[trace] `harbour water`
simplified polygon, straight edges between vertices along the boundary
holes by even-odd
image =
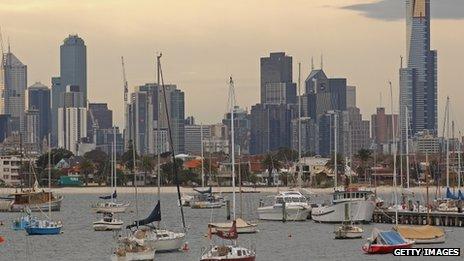
[[[64,199],[61,211],[52,213],[53,217],[63,221],[64,225],[61,236],[27,236],[25,231],[12,231],[11,226],[12,220],[19,216],[19,213],[0,213],[0,219],[4,224],[0,228],[0,234],[6,238],[6,242],[0,246],[0,260],[40,260],[109,260],[112,252],[116,246],[114,238],[118,234],[111,232],[94,232],[91,223],[101,217],[90,210],[91,203],[99,201],[96,194],[66,194]],[[320,260],[440,260],[436,257],[427,258],[421,257],[395,257],[391,254],[370,256],[362,253],[361,247],[370,233],[373,227],[388,229],[392,226],[388,224],[376,224],[362,225],[365,231],[363,239],[345,240],[333,240],[333,233],[335,225],[327,224],[318,224],[310,220],[304,222],[259,222],[259,233],[248,235],[240,235],[239,243],[244,246],[257,248],[257,260],[293,261]],[[157,253],[155,259],[163,261],[172,260],[199,260],[202,248],[208,246],[209,242],[206,236],[207,230],[207,223],[211,220],[218,222],[225,220],[226,214],[225,208],[210,210],[184,208],[187,224],[189,228],[187,238],[190,250],[186,252],[166,253]],[[177,195],[173,193],[167,193],[162,195],[162,226],[176,230],[181,231],[181,226],[179,210],[177,203]],[[271,201],[270,194],[260,193],[258,194],[244,194],[243,207],[243,217],[248,220],[257,220],[256,210],[260,199],[266,198]],[[446,235],[446,243],[439,245],[429,245],[423,247],[461,247],[461,255],[464,250],[464,227],[445,227]],[[156,198],[155,194],[139,194],[138,217],[145,218],[155,205]],[[118,215],[127,225],[136,218],[134,195],[120,193],[118,200],[125,202],[132,202],[128,213]],[[328,194],[317,197],[318,201],[328,201]],[[464,260],[460,257],[445,257],[447,260]],[[237,201],[237,215],[239,215],[239,201]],[[392,195],[383,195],[387,200]],[[42,213],[33,213],[40,216]],[[226,196],[231,198],[231,193]]]

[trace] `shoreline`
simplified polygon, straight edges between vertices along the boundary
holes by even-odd
[[[52,188],[52,191],[59,194],[108,194],[112,192],[112,187],[98,187],[88,186],[86,187],[74,187]],[[242,187],[242,191],[247,192],[247,191],[252,192],[269,193],[273,194],[279,191],[292,190],[297,190],[297,188],[285,187]],[[332,192],[334,188],[301,188],[310,194],[328,194]],[[147,194],[157,194],[157,187],[137,187],[138,193]],[[393,192],[394,188],[391,186],[380,186],[376,188],[371,187],[366,189],[374,191],[375,189],[379,193],[384,193]],[[123,194],[129,194],[134,193],[134,187],[118,187],[116,192]],[[232,193],[232,187],[213,187],[213,192]],[[166,187],[161,187],[161,193],[177,193],[177,190],[175,186],[170,186]],[[18,190],[14,188],[0,188],[0,195],[6,195],[11,194]],[[426,187],[412,187],[407,190],[414,193],[426,193]],[[181,187],[181,193],[195,193],[192,187]],[[429,195],[435,195],[437,187],[429,187]],[[446,187],[440,187],[440,192],[443,193],[446,191]],[[397,188],[399,194],[403,188]],[[238,193],[240,189],[236,188],[236,192]],[[452,187],[450,191],[454,191]],[[49,190],[46,187],[45,190]]]

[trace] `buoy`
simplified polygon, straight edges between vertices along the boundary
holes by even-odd
[[[293,236],[290,234],[289,233],[288,238],[291,238]]]
[[[4,243],[5,241],[5,240],[1,235],[0,237],[0,244]]]
[[[184,243],[184,244],[182,248],[182,251],[186,251],[184,252],[189,251],[189,249],[188,242]]]

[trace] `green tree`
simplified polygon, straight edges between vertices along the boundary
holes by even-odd
[[[90,174],[93,174],[95,167],[93,163],[89,160],[88,159],[84,159],[79,165],[80,170],[81,174],[83,174],[86,187],[88,184],[88,178]]]
[[[356,155],[356,158],[359,159],[360,163],[360,165],[358,168],[358,174],[363,172],[364,178],[365,181],[367,178],[367,173],[370,168],[370,163],[372,159],[372,151],[367,149],[360,149]]]
[[[134,170],[134,160],[133,149],[132,140],[130,140],[129,143],[128,149],[122,156],[120,160],[123,165],[128,169],[132,171]],[[135,157],[136,161],[140,158],[139,157],[137,153],[135,153]]]
[[[175,180],[174,167],[172,161],[170,161],[166,163],[161,165],[162,177],[163,175],[166,184],[175,184]],[[177,159],[176,157],[175,162],[175,166],[178,171],[179,181],[180,183],[181,181],[180,169],[181,171],[183,164],[183,160],[181,159]]]
[[[110,164],[108,156],[106,153],[100,150],[93,150],[84,154],[84,158],[90,161],[94,164],[95,168],[95,176],[94,180],[96,180],[97,181],[99,185],[101,185],[103,181],[107,181],[109,177],[108,176],[108,171],[106,171],[110,168]]]
[[[139,168],[144,174],[144,185],[147,185],[147,178],[148,174],[152,174],[155,164],[153,158],[149,156],[143,156],[141,159],[140,168]]]
[[[269,152],[271,153],[267,153],[261,163],[268,171],[269,178],[268,179],[268,185],[270,186],[272,183],[273,179],[272,174],[274,169],[278,171],[282,166],[282,164],[273,153]]]
[[[341,184],[340,179],[341,176],[344,176],[345,168],[345,162],[340,154],[337,154],[337,181],[339,181],[338,184]],[[331,168],[329,169],[335,170],[334,164],[335,160],[333,156],[326,164],[326,167]]]
[[[55,165],[60,161],[63,159],[67,159],[74,155],[73,154],[72,152],[63,148],[60,148],[56,149],[52,149],[51,153],[51,161],[53,165]],[[48,160],[49,155],[48,150],[47,152],[43,154],[38,158],[36,163],[37,167],[40,171],[42,171],[47,167],[49,158]]]

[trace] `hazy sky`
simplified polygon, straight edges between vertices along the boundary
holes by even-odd
[[[275,51],[284,51],[294,58],[294,79],[297,80],[297,62],[302,62],[302,80],[308,75],[311,55],[318,67],[321,53],[324,55],[324,68],[329,77],[346,77],[351,85],[357,86],[357,101],[366,119],[380,103],[379,93],[383,91],[383,104],[389,104],[388,80],[392,81],[395,88],[395,105],[397,100],[399,57],[405,53],[405,29],[403,0],[292,0],[285,1],[271,0],[182,0],[155,1],[151,0],[85,0],[75,1],[53,0],[0,0],[0,23],[5,41],[9,36],[12,50],[28,67],[28,81],[30,85],[39,80],[50,87],[50,77],[59,75],[59,47],[66,35],[78,33],[86,42],[88,55],[88,89],[90,102],[108,102],[119,125],[123,119],[123,94],[120,56],[124,54],[128,81],[131,87],[155,80],[155,54],[159,51],[164,52],[162,60],[166,82],[175,83],[186,93],[186,115],[193,115],[199,122],[210,123],[220,121],[226,109],[227,97],[227,80],[230,74],[235,78],[237,99],[240,106],[249,108],[259,100],[259,58]],[[432,47],[438,50],[438,63],[440,120],[446,95],[451,95],[453,112],[463,111],[464,83],[462,79],[464,55],[464,0],[432,0]],[[456,118],[457,126],[464,127],[463,118]]]

